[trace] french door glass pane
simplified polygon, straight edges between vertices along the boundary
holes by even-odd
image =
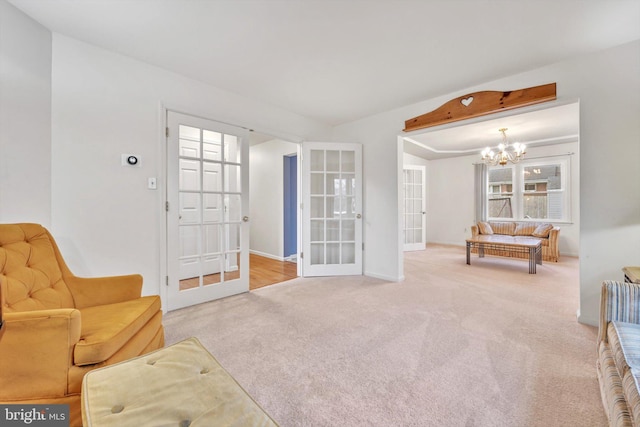
[[[328,242],[326,245],[326,264],[341,264],[340,253],[340,244],[338,243]]]
[[[232,165],[224,164],[224,182],[225,180],[224,188],[225,192],[234,192],[241,193],[241,167],[238,165]]]
[[[227,232],[227,244],[226,251],[240,251],[240,230],[241,224],[229,224],[226,226]]]
[[[216,194],[204,193],[203,196],[203,223],[220,223],[222,220],[222,216],[223,208],[221,202],[221,194]]]
[[[199,240],[198,238],[200,230],[199,224],[194,226],[180,226],[180,257],[191,257],[199,255]]]
[[[200,162],[192,160],[184,159],[180,159],[179,165],[180,169],[179,182],[179,191],[200,191]]]
[[[311,150],[310,155],[311,153],[310,166],[310,170],[313,172],[323,172],[325,168],[324,167],[324,150]]]
[[[227,205],[225,211],[225,222],[239,222],[241,219],[241,195],[227,195]]]
[[[323,241],[325,236],[324,233],[324,220],[312,220],[310,221],[311,225],[310,234],[311,241],[317,242],[318,241]]]
[[[326,171],[340,171],[340,151],[334,150],[326,150]]]
[[[224,134],[224,161],[234,163],[240,163],[240,152],[239,141],[236,136],[232,135]]]
[[[327,228],[326,237],[325,235],[325,240],[330,241],[339,241],[340,239],[340,221],[338,220],[327,220],[326,222]]]
[[[200,146],[199,142],[185,139],[179,139],[179,148],[180,156],[187,158],[200,158]]]
[[[323,215],[324,207],[324,198],[322,197],[311,197],[311,205],[310,209],[311,214],[311,218],[324,218],[324,213]]]
[[[341,263],[344,264],[350,264],[355,262],[355,244],[353,243],[343,243],[342,246],[342,254]]]
[[[310,185],[310,194],[315,195],[320,195],[324,194],[324,181],[323,183],[324,178],[323,174],[319,174],[315,173],[311,174]]]
[[[200,193],[192,193],[182,192],[179,197],[180,201],[180,211],[179,224],[199,224],[200,220],[200,205],[201,207],[200,198]]]
[[[207,192],[217,192],[221,191],[222,185],[222,178],[220,173],[220,169],[221,165],[218,163],[203,162],[203,172],[202,176],[203,182],[203,190]]]
[[[342,223],[342,240],[345,241],[354,241],[355,239],[355,228],[356,224],[355,220],[343,220]]]

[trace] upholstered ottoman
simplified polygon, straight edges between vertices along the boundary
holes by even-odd
[[[278,426],[195,338],[190,338],[176,344],[124,362],[89,372],[84,378],[82,388],[82,419],[85,427],[166,426],[184,427],[239,426]]]

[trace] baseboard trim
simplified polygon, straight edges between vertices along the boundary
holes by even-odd
[[[287,260],[283,257],[278,256],[267,253],[262,252],[254,250],[250,250],[250,253],[256,255],[272,259],[277,260],[283,262]]]
[[[393,282],[400,282],[404,281],[404,275],[396,277],[369,272],[364,272],[364,275],[370,277]]]

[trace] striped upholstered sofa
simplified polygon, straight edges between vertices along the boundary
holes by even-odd
[[[596,369],[605,411],[608,417],[610,426],[614,427],[640,426],[640,395],[639,391],[640,377],[640,284],[612,281],[605,281],[602,286]]]
[[[559,258],[559,236],[560,228],[556,227],[549,223],[535,222],[499,221],[491,221],[487,222],[480,222],[471,226],[472,238],[480,234],[496,234],[508,236],[528,236],[540,239],[541,241],[542,256],[543,260],[557,262]],[[524,258],[528,258],[528,253],[507,250],[491,249],[484,249],[485,254],[490,255]],[[477,252],[477,248],[473,248],[472,252]]]

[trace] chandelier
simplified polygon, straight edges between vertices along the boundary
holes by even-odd
[[[502,133],[502,142],[497,146],[498,152],[496,153],[489,147],[485,148],[481,153],[483,161],[487,164],[493,166],[499,164],[503,166],[509,162],[514,163],[518,163],[525,156],[525,145],[521,143],[517,142],[509,144],[506,134],[507,128],[502,128],[498,131]]]

